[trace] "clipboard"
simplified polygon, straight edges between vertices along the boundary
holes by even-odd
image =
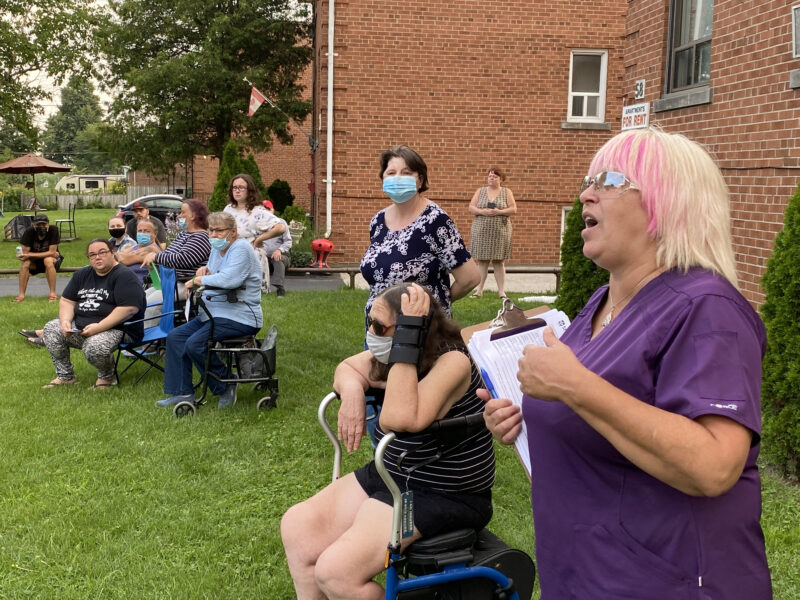
[[[509,332],[519,327],[531,325],[536,326],[544,326],[545,322],[541,319],[533,318],[537,315],[542,314],[550,310],[550,306],[544,305],[530,309],[524,311],[515,305],[510,299],[506,299],[502,308],[498,312],[498,316],[491,320],[464,328],[461,331],[462,338],[465,344],[468,344],[472,336],[475,332],[496,327],[499,328],[494,333],[498,333]],[[507,306],[506,301],[512,305],[509,323],[498,326],[497,321],[501,316]]]
[[[490,336],[492,341],[537,328],[545,327],[548,323],[536,316],[550,311],[550,306],[544,305],[523,311],[509,299],[504,299],[503,305],[494,319],[462,329],[462,338],[468,346],[473,335],[477,332],[489,329],[494,329]],[[531,480],[530,463],[529,457],[523,457],[522,452],[528,452],[527,445],[527,436],[520,435],[524,438],[524,450],[520,451],[520,441],[516,441],[512,446],[529,480]],[[482,375],[485,371],[481,367]]]

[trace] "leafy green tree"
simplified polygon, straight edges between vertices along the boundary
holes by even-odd
[[[221,157],[227,141],[234,135],[243,146],[260,151],[268,151],[275,137],[282,143],[292,142],[288,129],[289,118],[301,122],[310,111],[310,103],[301,99],[302,88],[297,79],[311,59],[310,22],[307,17],[308,3],[289,0],[260,0],[220,2],[216,0],[111,0],[112,16],[102,26],[104,42],[102,47],[109,72],[107,82],[116,91],[105,130],[106,146],[126,163],[155,172],[169,171],[174,163],[184,161],[194,154],[210,154]],[[247,116],[251,85],[244,81],[244,76],[281,109],[263,105],[252,118]]]
[[[583,255],[583,240],[581,235],[584,225],[580,200],[576,199],[572,208],[567,215],[566,226],[561,246],[561,256],[562,266],[558,298],[554,305],[573,319],[583,307],[597,288],[608,283],[609,276],[607,271],[599,267]]]
[[[13,127],[32,142],[36,142],[37,134],[32,118],[42,110],[37,104],[50,96],[44,75],[50,77],[58,86],[72,72],[92,72],[91,50],[94,15],[97,9],[93,0],[3,0],[0,4],[0,128]]]
[[[46,157],[61,163],[68,164],[74,167],[74,171],[100,173],[113,171],[115,167],[114,161],[105,152],[99,152],[94,143],[97,133],[97,128],[102,118],[102,111],[92,83],[84,77],[74,75],[61,91],[61,104],[59,110],[48,119],[42,138],[43,151]]]
[[[785,473],[800,477],[800,185],[790,200],[785,212],[783,229],[776,237],[773,251],[767,263],[767,267],[762,283],[767,296],[761,310],[767,333],[767,350],[763,364],[762,401],[764,447]]]

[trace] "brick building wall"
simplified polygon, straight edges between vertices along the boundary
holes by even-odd
[[[741,290],[754,305],[763,302],[764,296],[759,284],[777,232],[782,228],[783,212],[800,179],[800,90],[790,88],[790,71],[800,69],[800,59],[792,59],[790,3],[783,0],[751,1],[715,0],[711,49],[711,103],[651,113],[651,121],[670,131],[679,132],[705,145],[717,160],[731,192],[734,244]],[[646,102],[662,98],[666,65],[669,12],[669,2],[664,0],[631,0],[628,5],[625,57],[625,78],[620,92],[626,104],[642,101],[632,99],[636,79],[646,79]]]
[[[467,242],[472,220],[467,208],[475,189],[486,184],[486,171],[494,164],[508,172],[506,184],[514,193],[518,206],[514,226],[514,263],[558,263],[562,208],[572,205],[591,156],[619,127],[621,99],[611,91],[607,94],[605,117],[610,129],[565,129],[571,49],[608,49],[608,89],[619,90],[625,76],[622,58],[626,2],[617,0],[532,2],[517,0],[493,3],[470,0],[336,1],[335,42],[332,219],[333,262],[358,262],[368,243],[368,223],[375,212],[389,204],[378,177],[380,152],[402,142],[416,149],[428,164],[430,188],[426,195],[449,212]],[[318,229],[324,230],[326,205],[327,33],[328,1],[316,1],[315,70],[314,105],[321,132],[316,158],[316,191],[311,208]]]

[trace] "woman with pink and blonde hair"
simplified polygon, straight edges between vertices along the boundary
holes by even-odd
[[[566,598],[771,598],[771,586],[760,522],[761,496],[757,459],[759,450],[761,364],[765,347],[765,331],[759,317],[738,290],[731,240],[728,191],[718,168],[703,147],[682,136],[651,128],[623,132],[607,142],[596,154],[581,187],[583,254],[610,273],[609,284],[596,292],[559,340],[546,329],[546,347],[528,346],[519,361],[518,377],[524,396],[521,412],[506,399],[489,399],[484,418],[497,439],[511,444],[524,422],[529,440],[533,482],[532,500],[542,597],[551,600]]]

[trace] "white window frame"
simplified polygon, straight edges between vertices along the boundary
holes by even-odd
[[[569,212],[573,209],[573,205],[566,206],[561,206],[561,222],[560,233],[559,250],[563,245],[563,237],[565,233],[567,224],[567,220]],[[559,265],[563,265],[562,258],[559,251]]]
[[[800,58],[800,4],[791,7],[792,14],[791,18],[792,22],[792,54],[793,58]]]
[[[587,123],[600,123],[605,122],[605,110],[606,100],[608,51],[599,49],[572,49],[570,57],[570,66],[568,83],[569,89],[568,95],[567,118],[567,122]],[[587,98],[596,94],[578,93],[573,93],[572,88],[574,57],[577,55],[601,55],[600,78],[599,92],[595,95],[598,97],[598,116],[573,116],[572,112],[573,101],[576,96]],[[584,102],[584,113],[587,104],[588,103]]]

